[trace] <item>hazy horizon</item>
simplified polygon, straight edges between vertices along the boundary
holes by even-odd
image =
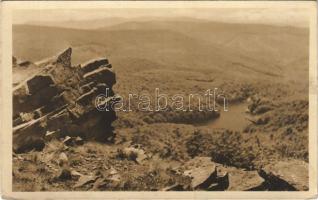
[[[88,12],[85,10],[66,9],[62,10],[42,10],[17,10],[13,16],[13,24],[23,24],[42,25],[46,23],[49,25],[58,25],[58,23],[68,23],[73,22],[78,23],[88,21],[101,20],[105,20],[106,26],[110,25],[118,23],[110,20],[116,19],[120,22],[137,21],[164,20],[171,20],[183,18],[185,19],[202,20],[226,23],[253,24],[259,24],[281,26],[308,27],[308,13],[301,9],[297,8],[239,8],[194,8],[196,9],[182,8],[175,9],[169,8],[157,8],[153,9],[137,8],[117,8],[113,9],[100,9]]]

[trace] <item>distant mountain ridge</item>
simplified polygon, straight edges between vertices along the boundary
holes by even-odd
[[[156,24],[170,22],[194,22],[209,23],[218,24],[222,25],[227,24],[231,26],[240,25],[251,25],[254,23],[244,23],[244,24],[236,22],[228,22],[196,18],[186,17],[163,18],[157,17],[136,17],[132,18],[118,17],[112,17],[108,18],[104,18],[85,20],[77,20],[55,21],[29,21],[23,24],[14,24],[17,25],[33,25],[38,26],[59,27],[63,28],[86,29],[100,29],[107,28],[113,26],[121,26],[125,24],[134,23],[144,23],[155,22]],[[293,27],[288,25],[276,24],[253,24],[255,25],[267,27],[266,26],[273,27],[271,26],[278,27]],[[307,28],[301,27],[296,27],[296,26],[292,28],[305,29]]]
[[[243,74],[253,73],[271,76],[280,76],[295,70],[295,74],[307,73],[308,67],[308,55],[309,33],[308,29],[302,28],[275,26],[264,25],[234,24],[219,23],[197,20],[190,21],[159,21],[125,22],[110,26],[91,30],[83,30],[71,28],[63,28],[28,25],[13,25],[13,47],[14,55],[20,58],[28,60],[40,60],[68,46],[74,47],[74,51],[79,51],[73,59],[74,63],[81,63],[87,58],[104,55],[109,56],[113,61],[114,65],[128,59],[138,60],[146,59],[161,66],[179,68],[227,71],[239,70]],[[295,77],[301,79],[304,75]]]

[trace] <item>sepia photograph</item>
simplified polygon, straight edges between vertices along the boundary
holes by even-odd
[[[61,6],[57,8],[44,4],[10,9],[10,59],[11,66],[6,66],[9,74],[7,84],[12,95],[0,97],[10,101],[9,114],[11,128],[5,133],[13,136],[7,140],[10,144],[10,155],[12,192],[156,192],[204,192],[208,195],[217,192],[244,191],[250,193],[257,191],[297,191],[301,192],[316,191],[317,188],[310,188],[310,168],[315,174],[317,167],[311,159],[310,142],[318,143],[315,135],[310,141],[311,119],[318,108],[310,109],[310,97],[317,97],[310,91],[317,78],[315,73],[316,63],[312,61],[312,46],[316,40],[312,18],[316,6],[315,2],[291,5],[269,6],[265,3],[252,6],[235,6],[197,2],[178,3],[132,2],[126,4],[113,2],[109,5],[81,7]]]

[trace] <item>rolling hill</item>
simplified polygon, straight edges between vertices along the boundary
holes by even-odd
[[[13,54],[20,58],[31,60],[38,60],[51,55],[70,45],[75,49],[73,63],[79,63],[96,56],[105,55],[110,58],[118,70],[132,68],[128,63],[141,59],[149,62],[156,63],[162,68],[178,70],[183,69],[190,71],[217,72],[221,75],[226,74],[235,79],[241,76],[245,78],[254,78],[258,79],[263,77],[270,78],[276,77],[300,80],[307,80],[308,64],[308,30],[300,28],[272,26],[265,25],[231,24],[195,20],[187,21],[160,21],[126,22],[98,29],[87,30],[25,25],[13,25]],[[139,69],[152,66],[135,66]]]

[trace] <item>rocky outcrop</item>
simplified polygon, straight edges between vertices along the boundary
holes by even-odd
[[[302,161],[293,160],[285,161],[280,161],[274,164],[269,164],[260,170],[259,171],[253,170],[246,170],[234,167],[227,166],[221,165],[223,164],[213,162],[210,157],[195,157],[182,165],[182,166],[173,171],[181,176],[189,178],[189,183],[182,183],[176,182],[175,184],[163,189],[165,191],[194,190],[217,191],[304,191],[308,190],[308,164]]]
[[[60,54],[41,63],[41,71],[23,81],[14,87],[13,96],[13,150],[16,152],[24,152],[34,148],[43,148],[43,139],[46,133],[54,131],[59,133],[58,135],[62,137],[67,135],[72,136],[80,136],[83,138],[92,138],[100,140],[110,140],[114,137],[111,123],[117,118],[111,106],[120,100],[115,96],[112,87],[116,82],[116,78],[115,73],[111,70],[111,66],[106,58],[93,60],[78,66],[72,66],[71,59],[72,49],[70,47]],[[104,110],[98,110],[96,107],[96,98],[100,93],[106,97],[101,101],[97,102]]]

